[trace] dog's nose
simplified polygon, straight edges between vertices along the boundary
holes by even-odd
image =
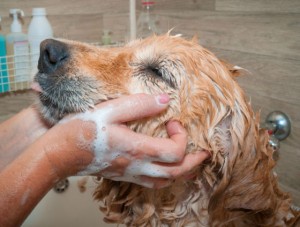
[[[69,49],[67,45],[68,44],[63,43],[63,42],[51,39],[46,39],[41,43],[40,48],[40,55],[39,59],[38,66],[39,71],[46,73],[49,73],[54,71],[65,63],[69,56]]]

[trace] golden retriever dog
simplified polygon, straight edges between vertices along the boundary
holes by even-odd
[[[40,95],[40,109],[45,119],[54,124],[69,113],[86,111],[98,103],[125,95],[140,93],[156,94],[167,93],[171,99],[168,109],[160,115],[127,124],[130,128],[138,132],[157,137],[167,137],[165,122],[171,119],[177,119],[186,128],[188,135],[187,153],[205,150],[210,152],[211,158],[196,168],[192,179],[176,179],[168,188],[158,189],[150,189],[131,183],[102,179],[94,194],[96,200],[102,201],[101,209],[107,222],[124,224],[128,226],[185,226],[228,226],[232,227],[255,226],[273,227],[278,226],[298,226],[300,214],[292,205],[290,196],[279,189],[276,176],[273,170],[275,163],[272,157],[273,151],[268,145],[269,136],[259,125],[259,115],[254,113],[243,91],[235,80],[236,70],[218,59],[214,54],[202,47],[194,40],[188,40],[168,34],[134,41],[122,47],[110,48],[102,48],[78,42],[63,40],[46,40],[41,45],[41,54],[39,62],[39,71],[35,79],[46,92]]]

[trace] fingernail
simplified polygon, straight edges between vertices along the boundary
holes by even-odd
[[[157,96],[156,95],[156,100],[159,105],[165,105],[169,103],[170,99],[168,95],[166,94],[162,94]]]

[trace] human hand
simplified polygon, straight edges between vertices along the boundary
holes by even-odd
[[[67,175],[99,175],[109,179],[121,181],[126,181],[152,188],[157,188],[167,186],[170,182],[173,179],[186,174],[192,169],[208,157],[208,153],[200,151],[194,154],[185,154],[187,139],[187,134],[183,127],[176,121],[169,122],[166,126],[167,132],[170,138],[155,138],[134,132],[127,127],[124,123],[146,117],[152,116],[161,112],[167,108],[169,100],[168,96],[164,95],[155,97],[150,95],[138,94],[101,103],[95,110],[69,117],[58,124],[52,130],[59,141],[62,136],[65,137],[65,143],[58,145],[57,143],[48,149],[49,157],[57,170],[61,170],[60,173]],[[59,152],[52,151],[62,150]]]
[[[173,180],[181,176],[189,175],[190,171],[200,164],[204,160],[208,157],[208,153],[199,151],[198,153],[185,155],[185,151],[187,140],[187,135],[185,129],[176,121],[169,121],[166,126],[169,138],[156,138],[136,133],[127,128],[120,126],[115,126],[120,128],[112,128],[111,130],[115,133],[109,143],[111,148],[108,167],[101,171],[101,176],[108,179],[119,181],[123,181],[135,183],[150,188],[159,188],[168,186]],[[81,173],[86,174],[86,170]],[[127,137],[123,138],[125,134]]]

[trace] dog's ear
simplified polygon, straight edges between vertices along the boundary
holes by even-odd
[[[237,77],[241,75],[242,73],[242,71],[247,71],[247,70],[239,66],[233,65],[223,60],[220,60],[223,65],[227,68],[230,73],[231,76],[233,77]]]
[[[199,39],[197,34],[196,34],[192,37],[191,42],[197,44],[199,43]]]
[[[232,124],[227,123],[222,127],[229,127],[227,133],[224,133],[224,129],[222,135],[226,135],[228,153],[222,166],[219,170],[219,179],[216,183],[209,203],[209,211],[211,220],[220,220],[224,221],[228,220],[235,221],[241,217],[245,218],[250,217],[252,224],[265,224],[265,220],[274,216],[275,212],[281,209],[281,216],[286,212],[290,201],[289,196],[281,192],[278,188],[276,178],[273,172],[274,162],[272,158],[272,151],[268,147],[268,136],[266,132],[258,129],[258,123],[252,122],[244,135],[244,139],[243,143],[237,143],[238,139],[236,133],[237,132]],[[279,201],[284,205],[280,207]],[[233,118],[229,120],[235,121]]]

